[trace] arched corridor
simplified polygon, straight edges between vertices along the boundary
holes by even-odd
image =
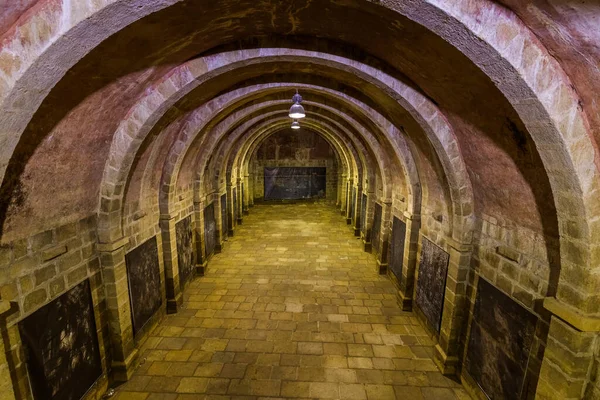
[[[302,203],[289,205],[262,205],[255,207],[223,251],[215,256],[203,278],[192,282],[186,292],[181,312],[166,317],[141,347],[142,364],[128,383],[119,388],[118,398],[167,398],[189,394],[307,398],[382,399],[410,398],[415,399],[463,399],[470,398],[458,383],[443,376],[433,362],[433,343],[413,313],[401,310],[397,303],[395,285],[375,271],[373,256],[364,252],[343,218],[331,205]]]
[[[275,397],[403,398],[600,399],[600,100],[600,2],[593,0],[280,0],[0,0],[0,399],[68,400],[109,398],[114,388],[120,398]],[[298,365],[282,365],[284,358],[300,360]]]

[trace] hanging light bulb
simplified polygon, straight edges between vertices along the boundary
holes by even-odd
[[[291,129],[296,129],[294,130],[300,129],[300,125],[298,121],[296,120],[294,120],[291,126]]]
[[[293,103],[294,103],[290,109],[289,113],[289,117],[294,119],[298,119],[303,118],[306,116],[305,111],[303,107],[300,103],[302,102],[302,96],[298,94],[300,93],[296,90],[296,94],[294,95],[292,99]]]

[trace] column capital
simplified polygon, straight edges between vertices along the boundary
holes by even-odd
[[[407,221],[418,222],[422,221],[421,220],[421,214],[411,213],[407,211],[405,211],[404,210],[403,215]]]
[[[107,253],[113,252],[120,249],[124,247],[129,243],[129,239],[125,237],[116,240],[108,243],[98,243],[97,246],[97,251]]]
[[[459,252],[464,253],[472,251],[473,247],[471,243],[468,243],[460,242],[453,238],[450,237],[445,239],[448,245],[449,246],[453,249]]]
[[[165,214],[161,213],[159,217],[159,220],[162,221],[168,221],[172,220],[176,218],[176,215],[170,214]]]

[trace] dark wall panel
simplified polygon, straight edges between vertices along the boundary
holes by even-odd
[[[194,264],[194,255],[193,248],[191,216],[190,215],[176,224],[176,241],[178,261],[180,285],[183,289],[183,286],[192,275]]]
[[[389,265],[392,272],[395,275],[399,282],[402,282],[402,271],[406,230],[406,226],[405,222],[396,217],[393,217],[392,232],[390,247],[390,256]]]
[[[89,281],[86,280],[35,312],[19,323],[19,330],[22,341],[28,352],[27,364],[34,398],[46,400],[79,400],[101,375],[102,370]]]
[[[491,399],[518,399],[525,398],[523,390],[530,351],[536,329],[537,317],[521,306],[485,280],[480,278],[477,291],[470,336],[465,364],[468,372]]]
[[[214,253],[215,248],[216,244],[216,236],[217,230],[215,214],[214,209],[214,202],[208,205],[204,210],[204,219],[205,241],[205,253],[207,257]]]
[[[160,272],[156,236],[126,254],[126,261],[127,271],[130,293],[130,299],[132,311],[133,329],[135,335],[142,328],[160,307],[162,303],[162,299],[160,287]]]
[[[264,167],[264,196],[265,200],[300,199],[306,198],[321,197],[325,198],[326,188],[326,168],[322,167]]]
[[[367,224],[366,222],[367,206],[367,195],[363,193],[362,196],[361,206],[360,223],[360,227],[361,231],[366,239],[366,240],[370,239],[367,236],[366,228]]]
[[[223,194],[220,199],[221,209],[221,213],[222,237],[225,238],[228,236],[228,224],[227,203],[227,195]]]
[[[381,229],[382,209],[381,205],[375,202],[374,209],[374,216],[372,228],[372,247],[378,254],[380,251],[380,233]]]
[[[445,289],[449,258],[449,254],[426,238],[422,236],[422,249],[417,282],[416,299],[416,303],[432,327],[438,332],[440,331]]]

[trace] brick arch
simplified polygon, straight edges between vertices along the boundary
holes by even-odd
[[[357,137],[361,137],[367,140],[366,147],[375,151],[373,158],[380,171],[381,182],[383,183],[384,190],[383,195],[384,199],[391,198],[391,192],[392,184],[395,180],[390,173],[390,168],[393,161],[385,155],[381,161],[379,157],[386,153],[383,149],[383,145],[378,143],[376,136],[372,134],[355,120],[350,120],[353,127],[358,133]],[[408,181],[405,189],[409,195],[410,200],[409,204],[409,208],[413,213],[416,207],[420,207],[420,193],[417,188],[419,188],[421,183],[413,163],[411,154],[396,154],[398,162],[404,170],[405,176]],[[258,137],[251,142],[249,137],[247,140],[239,140],[239,146],[230,152],[236,156],[229,157],[228,166],[230,170],[235,164],[239,170],[248,160],[250,156],[262,138]],[[318,105],[324,110],[331,112],[336,112],[332,107],[324,105]],[[309,101],[305,100],[306,105],[312,103]],[[365,151],[364,146],[360,150]],[[298,87],[303,88],[300,84]]]
[[[134,148],[139,147],[128,131],[134,130],[133,136],[144,136],[143,132],[150,130],[154,122],[158,120],[169,104],[173,104],[203,79],[194,80],[195,77],[191,71],[206,73],[209,68],[217,70],[222,67],[228,72],[235,62],[230,60],[251,58],[257,52],[242,51],[229,53],[225,62],[215,56],[210,57],[211,62],[201,59],[194,60],[182,67],[182,71],[175,71],[157,84],[155,89],[128,114],[130,118],[122,123],[118,130],[112,148],[123,148],[129,146],[133,149],[128,152],[135,152]],[[453,160],[441,163],[446,166],[446,174],[452,174],[452,167],[456,167],[460,178],[452,180],[457,183],[451,186],[453,195],[461,194],[462,199],[455,208],[459,210],[472,209],[472,194],[470,190],[470,184],[451,129],[440,112],[436,110],[435,106],[423,96],[398,81],[390,80],[391,84],[398,88],[404,89],[409,100],[405,101],[407,107],[414,113],[418,110],[424,109],[422,113],[418,115],[420,122],[429,127],[424,130],[431,135],[430,142],[441,144],[436,146],[440,152],[440,147],[451,151],[449,155],[437,154],[441,160]],[[299,60],[288,53],[301,54],[306,58],[315,62],[321,58],[325,63],[329,56],[321,53],[284,49],[280,50],[270,49],[267,53],[281,62],[285,59],[285,55],[292,60]],[[362,65],[352,61],[337,57],[338,66],[346,68],[344,61],[352,64],[352,71],[373,81],[368,74],[386,77],[370,67],[364,65],[365,73],[355,67]],[[131,162],[125,158],[118,160],[119,151],[111,152],[111,158],[107,164],[107,172],[105,176],[114,175],[114,165],[123,164],[127,172],[127,164]],[[118,184],[108,183],[109,190],[102,189],[102,193],[110,192],[110,187],[118,187]],[[142,118],[150,115],[148,124],[144,119],[139,123],[140,114]],[[178,84],[183,88],[183,95],[176,90]],[[440,139],[436,139],[437,128],[441,130]],[[164,103],[160,103],[160,99],[165,99]],[[122,143],[129,141],[130,145]],[[124,179],[123,172],[120,178]],[[468,228],[463,230],[468,233]],[[135,133],[138,128],[139,132]]]
[[[183,142],[179,145],[174,145],[172,148],[176,151],[169,156],[170,164],[165,165],[165,169],[163,172],[163,187],[161,201],[163,205],[161,209],[163,213],[168,213],[169,195],[173,193],[173,188],[175,187],[179,170],[183,161],[183,157],[192,144],[191,141],[194,139],[186,133],[185,138],[185,143]],[[189,128],[189,131],[199,131],[201,127],[197,126],[193,128]],[[225,136],[226,131],[224,132],[219,132],[220,136],[221,137]],[[289,106],[289,101],[285,101],[281,103]],[[230,119],[234,121],[238,119],[239,115]],[[245,129],[251,124],[246,124],[241,126]],[[203,146],[203,142],[196,144],[196,146]],[[206,147],[212,150],[212,144]],[[291,88],[294,87],[288,84],[287,87]]]
[[[262,128],[259,124],[266,116],[261,118],[257,118],[233,130],[229,130],[226,134],[221,136],[221,140],[214,147],[203,149],[203,151],[198,153],[196,157],[196,164],[200,165],[200,169],[208,165],[210,170],[215,170],[217,166],[222,166],[224,155],[228,146],[232,145],[239,137],[248,131],[255,131]],[[332,147],[337,149],[336,156],[340,157],[340,162],[349,175],[356,173],[360,175],[364,171],[368,174],[374,175],[374,172],[369,168],[371,160],[368,153],[361,152],[359,148],[355,148],[355,144],[340,134],[334,138],[328,136],[326,139]],[[196,181],[195,188],[202,188],[202,179]],[[318,115],[319,120],[327,120],[326,116]],[[277,115],[277,112],[272,112],[268,115]],[[288,106],[289,102],[279,103]],[[224,172],[220,171],[219,176],[223,176]],[[198,189],[195,189],[195,195],[198,195]],[[214,154],[208,158],[207,154]]]

